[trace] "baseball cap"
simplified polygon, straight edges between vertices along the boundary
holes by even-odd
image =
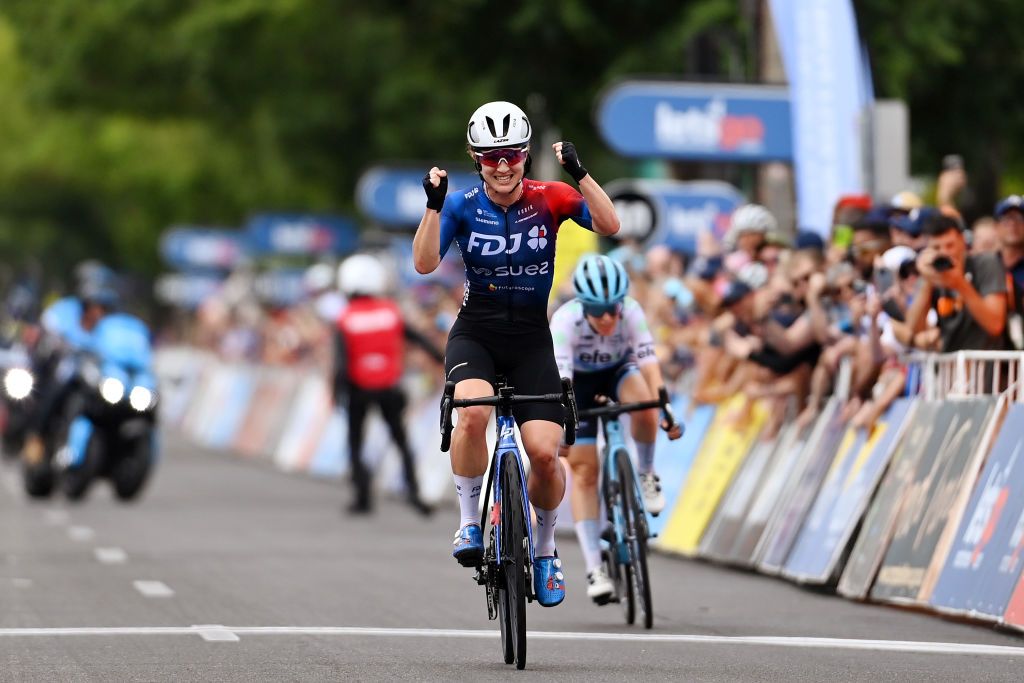
[[[889,220],[892,227],[913,237],[917,237],[921,235],[924,223],[931,218],[939,214],[938,208],[930,207],[922,207],[912,209],[907,215],[895,215]]]
[[[806,249],[815,249],[823,251],[825,246],[822,236],[816,232],[811,230],[803,230],[797,233],[794,246],[797,250]]]
[[[733,280],[727,286],[722,296],[721,302],[723,307],[730,307],[738,303],[754,291],[750,286],[740,280]]]
[[[1014,209],[1024,213],[1024,197],[1014,194],[1001,199],[996,205],[994,213],[996,218],[1000,218],[1007,212]]]
[[[910,191],[902,191],[893,196],[890,202],[891,208],[898,211],[908,212],[914,209],[922,208],[924,204],[920,197],[916,194]]]

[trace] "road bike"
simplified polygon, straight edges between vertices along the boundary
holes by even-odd
[[[666,389],[661,388],[658,400],[621,404],[605,398],[600,406],[579,411],[579,418],[600,418],[604,437],[604,446],[601,453],[602,463],[601,491],[609,525],[602,535],[608,546],[602,553],[607,573],[616,588],[608,602],[622,603],[626,624],[635,624],[637,610],[641,612],[645,629],[651,629],[653,625],[653,607],[647,560],[647,544],[650,533],[640,485],[628,450],[619,416],[625,413],[654,408],[661,408],[668,431],[676,424]]]
[[[532,577],[534,554],[531,518],[524,467],[515,436],[515,423],[512,413],[512,406],[527,403],[561,403],[565,411],[565,441],[570,444],[574,442],[577,423],[575,400],[570,380],[562,379],[562,393],[539,395],[515,395],[514,390],[503,378],[498,378],[496,395],[471,399],[454,399],[454,382],[446,382],[441,407],[442,451],[448,452],[450,446],[452,426],[451,416],[454,408],[477,406],[496,406],[497,441],[488,474],[480,523],[481,533],[489,529],[488,540],[483,557],[474,577],[477,583],[485,587],[489,619],[499,621],[504,662],[523,670],[526,663],[526,603],[535,599]],[[493,491],[493,503],[488,505]]]

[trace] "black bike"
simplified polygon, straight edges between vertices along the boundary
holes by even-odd
[[[524,469],[514,433],[515,423],[512,413],[512,405],[535,402],[560,403],[565,409],[565,440],[568,445],[574,443],[577,423],[575,400],[570,380],[562,379],[562,392],[558,394],[516,396],[512,387],[499,377],[496,395],[473,399],[454,399],[454,382],[446,383],[441,406],[442,451],[449,451],[452,427],[451,417],[453,408],[476,406],[495,406],[498,438],[489,469],[480,523],[481,533],[490,525],[487,545],[475,577],[476,582],[485,587],[489,620],[499,619],[504,662],[509,665],[514,661],[518,669],[524,669],[526,662],[526,602],[535,600],[532,578],[534,551],[530,510]],[[493,490],[493,505],[488,505]]]

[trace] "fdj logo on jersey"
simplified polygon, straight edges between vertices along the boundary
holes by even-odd
[[[508,241],[503,236],[483,234],[475,232],[471,232],[467,246],[467,251],[472,253],[475,247],[479,248],[480,254],[486,256],[496,255],[501,253],[512,254],[516,253],[520,248],[522,235],[518,233],[510,235],[511,246],[508,245]]]

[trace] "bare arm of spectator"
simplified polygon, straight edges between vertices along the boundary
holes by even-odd
[[[928,312],[932,306],[933,288],[928,276],[934,277],[937,273],[930,265],[935,256],[935,251],[926,248],[919,256],[917,262],[918,269],[922,276],[918,282],[918,289],[906,314],[906,325],[912,337],[924,329]]]
[[[815,329],[808,315],[803,315],[787,328],[772,320],[767,321],[762,328],[762,332],[765,343],[784,355],[792,355],[806,348],[816,341]]]
[[[943,287],[955,290],[961,297],[965,306],[972,317],[989,335],[996,337],[1002,334],[1005,328],[1006,318],[1006,298],[1005,291],[992,293],[983,296],[977,290],[972,282],[966,279],[962,266],[956,264],[953,269],[939,275],[939,281]]]
[[[955,198],[966,186],[967,182],[967,178],[965,170],[961,168],[949,168],[941,172],[937,179],[936,196],[936,204],[940,207],[946,206],[955,207]]]
[[[827,279],[824,273],[814,273],[809,280],[807,299],[808,308],[807,312],[814,337],[820,344],[827,344],[831,336],[828,315],[821,301],[821,297],[827,286]]]

